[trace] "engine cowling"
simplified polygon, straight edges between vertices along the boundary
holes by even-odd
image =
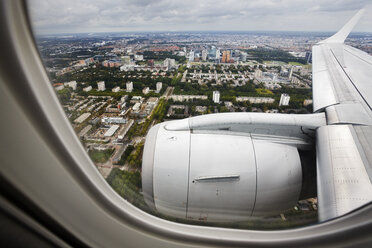
[[[254,139],[248,134],[242,134],[204,130],[200,131],[190,130],[168,130],[167,125],[171,122],[165,122],[152,127],[147,136],[143,155],[142,174],[142,183],[145,200],[149,206],[166,215],[182,218],[209,221],[239,221],[246,220],[253,216],[261,216],[279,213],[294,206],[298,200],[300,194],[302,181],[302,172],[299,154],[296,147],[271,142],[267,140]]]

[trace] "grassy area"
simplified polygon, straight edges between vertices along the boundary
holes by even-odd
[[[256,92],[261,95],[273,95],[275,94],[271,91],[267,89],[262,88],[258,88],[257,90],[256,88]]]
[[[287,64],[291,65],[298,66],[304,66],[304,64],[297,62],[290,62]]]
[[[147,206],[141,193],[140,194],[141,186],[141,175],[139,171],[123,171],[117,168],[113,168],[110,173],[106,180],[113,189],[122,197],[135,206],[149,213],[153,213],[153,211]]]
[[[263,63],[267,65],[274,66],[282,66],[286,65],[286,63],[281,61],[264,61]]]
[[[111,156],[114,151],[114,149],[109,149],[107,150],[101,151],[93,150],[89,151],[89,155],[93,162],[98,163],[103,163],[107,162],[107,161]]]

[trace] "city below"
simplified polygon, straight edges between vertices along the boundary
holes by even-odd
[[[161,122],[206,114],[226,112],[255,112],[312,114],[312,46],[329,35],[325,33],[280,32],[153,32],[151,33],[119,33],[69,34],[37,37],[37,43],[52,84],[73,127],[86,150],[102,175],[119,194],[135,205],[149,212],[141,194],[141,167],[143,150],[146,134],[151,127]],[[317,222],[317,198],[312,198],[298,202],[294,209],[277,216],[271,217],[272,228],[301,225]],[[372,55],[372,34],[353,34],[346,43]],[[288,220],[293,224],[284,224]]]

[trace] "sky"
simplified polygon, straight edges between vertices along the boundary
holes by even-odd
[[[319,31],[323,32],[336,31],[340,28],[361,8],[367,9],[364,16],[354,29],[355,32],[372,32],[372,0],[366,0],[110,0],[28,0],[31,18],[36,34],[78,33],[103,32],[172,31],[281,31]]]

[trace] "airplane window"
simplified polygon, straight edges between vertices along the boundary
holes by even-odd
[[[117,193],[135,206],[158,217],[181,223],[245,229],[266,230],[293,228],[318,223],[316,144],[316,129],[325,125],[324,111],[313,114],[312,67],[312,46],[330,36],[331,33],[255,31],[253,19],[261,30],[281,30],[279,24],[265,26],[253,12],[255,7],[245,2],[236,2],[236,8],[221,2],[212,3],[194,2],[193,6],[181,1],[123,1],[104,4],[93,1],[47,1],[31,0],[29,7],[36,43],[53,87],[68,118],[79,139],[100,173]],[[351,42],[363,49],[362,39],[372,41],[372,36],[352,36]],[[270,12],[258,6],[263,15],[268,16]]]

